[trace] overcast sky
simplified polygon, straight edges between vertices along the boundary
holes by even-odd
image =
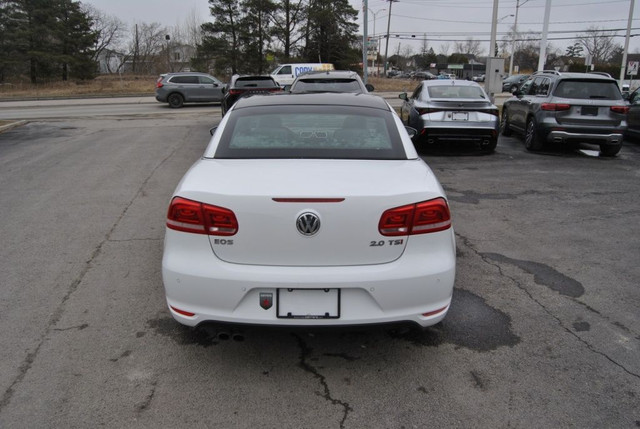
[[[420,51],[426,34],[427,46],[439,52],[443,44],[450,43],[449,53],[453,53],[454,41],[471,37],[482,42],[484,54],[488,54],[493,4],[493,0],[398,0],[391,7],[389,55],[397,52],[398,46],[403,54],[409,45],[415,54]],[[604,29],[624,29],[617,33],[624,36],[629,14],[630,0],[552,0],[549,31],[549,44],[565,51],[567,46],[572,44],[576,35],[592,26]],[[207,0],[82,0],[110,15],[116,16],[130,24],[136,22],[158,22],[167,26],[179,24],[194,11],[204,21],[211,21]],[[542,31],[546,0],[521,0],[518,15],[518,31]],[[386,0],[369,0],[369,34],[386,34],[390,2]],[[514,23],[516,8],[516,0],[499,0],[498,42]],[[632,35],[629,53],[640,53],[640,5],[635,4]],[[348,0],[359,12],[358,22],[362,29],[362,0]],[[615,42],[624,46],[625,37],[616,37]],[[383,42],[380,47],[383,53],[385,47]]]

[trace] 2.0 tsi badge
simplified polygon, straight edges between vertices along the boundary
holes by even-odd
[[[297,228],[300,233],[306,236],[313,236],[319,231],[320,227],[320,221],[319,217],[315,214],[310,212],[303,213],[297,218],[296,223]]]

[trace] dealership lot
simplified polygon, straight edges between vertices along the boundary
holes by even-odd
[[[476,152],[422,153],[449,195],[458,247],[458,272],[451,311],[443,323],[422,333],[367,328],[329,331],[242,329],[243,341],[221,340],[214,329],[189,330],[173,321],[165,305],[160,269],[167,203],[179,179],[206,148],[210,128],[219,121],[219,107],[186,107],[174,116],[166,106],[153,105],[162,115],[71,118],[33,122],[0,134],[0,273],[1,279],[0,330],[4,346],[0,351],[0,427],[173,427],[189,424],[198,427],[489,427],[632,427],[640,425],[639,223],[640,143],[627,142],[617,158],[603,159],[588,151],[560,150],[536,154],[526,152],[520,138],[500,138],[495,154],[482,156]]]

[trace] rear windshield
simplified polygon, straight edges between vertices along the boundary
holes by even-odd
[[[357,108],[346,106],[288,105],[290,106],[267,106],[236,109],[229,118],[214,157],[229,159],[279,158],[367,159],[406,159],[406,155],[391,112],[372,108]]]
[[[320,79],[306,78],[298,80],[291,89],[292,92],[349,92],[356,93],[363,92],[357,80],[345,78],[339,79]]]
[[[445,85],[443,86],[428,86],[427,89],[429,97],[434,98],[456,99],[467,98],[487,98],[481,88],[473,86],[463,86]]]
[[[615,82],[601,81],[571,80],[561,80],[558,84],[554,92],[554,96],[558,97],[576,99],[592,99],[615,100],[621,100],[622,98],[620,90]]]
[[[239,77],[235,82],[234,87],[257,87],[264,88],[277,87],[279,86],[272,78],[268,77]]]

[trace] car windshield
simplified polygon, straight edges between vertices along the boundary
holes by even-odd
[[[465,86],[446,85],[442,86],[428,86],[427,88],[428,94],[430,98],[457,99],[482,98],[482,99],[486,98],[481,88],[474,86]]]
[[[356,93],[363,92],[357,80],[348,78],[323,79],[305,78],[297,81],[293,86],[291,90],[297,92],[351,92]]]
[[[622,96],[615,82],[603,81],[569,80],[561,80],[558,84],[555,90],[554,95],[558,97],[577,99],[593,99],[616,100],[621,100]]]
[[[347,106],[288,105],[288,106],[266,106],[236,109],[227,122],[214,158],[237,159],[268,158],[314,158],[337,159],[406,159],[406,155],[391,112],[372,108],[355,108]]]

